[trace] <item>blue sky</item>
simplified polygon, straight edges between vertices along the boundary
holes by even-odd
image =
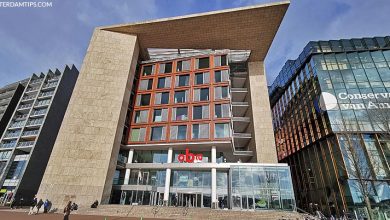
[[[45,72],[49,69],[58,68],[62,71],[66,64],[75,64],[79,70],[94,27],[99,26],[131,22],[203,12],[263,3],[276,2],[268,0],[115,0],[52,0],[54,6],[50,8],[0,8],[0,86],[28,77],[33,73]],[[346,38],[379,36],[390,35],[390,0],[292,0],[291,4],[284,19],[268,54],[266,60],[266,68],[269,85],[273,81],[287,59],[295,59],[310,40],[324,40]]]

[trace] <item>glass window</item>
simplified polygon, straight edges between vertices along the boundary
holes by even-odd
[[[154,122],[158,122],[162,121],[162,109],[155,109],[154,112],[153,116],[153,120]]]
[[[208,101],[209,99],[209,89],[207,88],[204,88],[200,89],[200,100],[198,101]]]
[[[169,92],[164,92],[163,94],[162,92],[161,100],[161,104],[168,104],[169,102]]]
[[[202,106],[194,106],[193,109],[193,119],[202,119]]]
[[[150,103],[150,94],[141,94],[137,96],[137,106],[148,106]]]
[[[215,56],[214,59],[215,65],[216,67],[221,66],[226,66],[227,64],[227,59],[226,55],[221,55],[223,56]]]
[[[181,126],[176,126],[178,127],[177,140],[185,140],[186,138],[186,134],[187,126],[185,125],[179,125]]]
[[[187,86],[189,85],[189,75],[180,75],[176,76],[176,87]]]
[[[178,61],[177,66],[177,72],[185,71],[189,71],[190,69],[190,60],[185,60],[181,61]]]
[[[193,118],[194,120],[198,119],[202,119],[209,118],[209,107],[208,105],[205,105],[201,106],[194,106],[193,109]]]
[[[169,102],[169,92],[164,92],[162,93],[156,93],[155,98],[155,104],[157,105],[164,104],[168,104]]]
[[[152,141],[156,141],[165,140],[165,127],[161,126],[156,126],[158,127],[152,127],[151,134],[151,139]]]
[[[214,114],[215,112],[215,118],[221,118],[230,117],[230,108],[229,104],[215,104],[215,109]]]
[[[216,124],[215,125],[215,138],[225,138],[230,136],[230,132],[229,123],[218,123]]]
[[[229,80],[229,75],[228,70],[222,70],[218,71],[215,71],[214,76],[215,81],[216,83],[220,82],[224,82]]]
[[[159,73],[171,73],[172,71],[172,62],[168,62],[170,63],[166,63],[160,64],[160,68]]]
[[[175,98],[175,103],[185,103],[187,99],[187,91],[175,91],[174,100]]]
[[[160,88],[165,88],[165,82],[166,80],[165,79],[167,78],[163,77],[162,78],[158,78],[158,83],[157,88],[162,89]]]
[[[215,99],[222,99],[229,98],[229,94],[228,87],[226,86],[222,87],[215,87]]]
[[[188,107],[177,107],[179,108],[175,108],[173,112],[173,117],[172,115],[173,120],[187,120],[188,118]]]
[[[155,65],[147,65],[149,66],[144,66],[143,69],[143,76],[151,75],[153,74],[154,66]]]
[[[192,139],[200,139],[209,138],[209,124],[193,124],[192,129]]]
[[[198,58],[196,61],[196,68],[197,66],[196,70],[197,69],[209,68],[209,57],[205,57],[203,58]]]
[[[148,119],[148,114],[149,110],[138,110],[140,111],[135,111],[135,115],[134,120],[135,123],[146,123]]]
[[[23,172],[24,167],[26,162],[26,160],[23,160],[19,161],[13,161],[5,179],[10,179],[15,180],[20,178]]]
[[[146,80],[141,80],[140,82],[139,89],[142,90],[148,90],[152,89],[153,81],[153,79],[148,79]]]
[[[195,85],[208,84],[209,82],[209,72],[205,72],[203,73],[196,73],[195,76]]]
[[[145,133],[146,129],[144,128],[132,128],[130,137],[130,141],[144,141],[145,137]]]

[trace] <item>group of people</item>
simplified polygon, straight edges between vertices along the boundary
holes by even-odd
[[[44,202],[42,199],[37,200],[39,199],[35,196],[33,200],[31,201],[30,208],[28,215],[38,214],[42,206],[43,206],[43,213],[48,213],[51,208],[51,203],[47,198]],[[22,197],[21,199],[23,199]]]

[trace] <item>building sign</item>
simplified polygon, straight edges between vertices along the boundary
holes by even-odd
[[[320,110],[325,111],[335,109],[338,105],[341,110],[349,110],[370,109],[390,109],[390,93],[386,92],[380,93],[349,93],[343,92],[336,94],[336,96],[330,93],[326,92],[322,92],[320,97],[318,101],[318,106]],[[338,100],[345,100],[352,103],[338,103]]]
[[[188,147],[187,149],[186,147],[185,154],[179,154],[177,159],[178,159],[179,162],[184,162],[188,163],[201,162],[203,158],[203,155],[201,154],[196,154],[190,153]]]

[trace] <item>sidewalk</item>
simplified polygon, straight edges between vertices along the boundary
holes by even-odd
[[[61,220],[63,219],[63,215],[59,214],[45,214],[31,215],[27,215],[27,213],[20,209],[15,211],[10,209],[6,210],[4,208],[0,208],[0,219],[3,220],[36,220]],[[140,220],[140,218],[130,217],[107,217],[103,216],[81,215],[73,215],[71,214],[69,218],[71,220]],[[143,218],[143,220],[157,220],[159,219],[151,218]]]

